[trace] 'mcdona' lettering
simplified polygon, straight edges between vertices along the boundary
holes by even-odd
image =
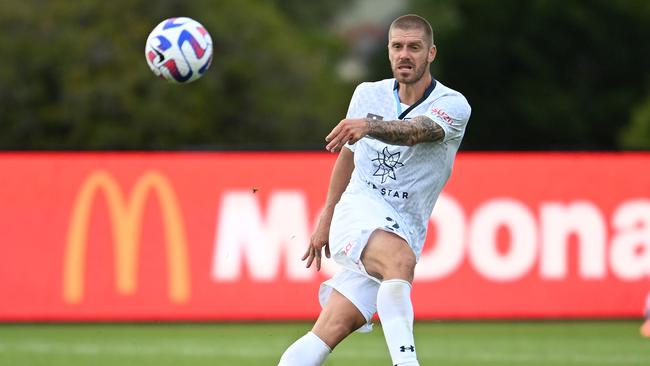
[[[416,268],[416,281],[436,281],[454,275],[465,261],[482,277],[495,282],[516,281],[528,276],[537,268],[539,278],[549,281],[562,280],[574,273],[584,280],[600,280],[612,275],[624,281],[633,281],[650,277],[650,200],[638,199],[621,202],[613,211],[609,219],[594,202],[583,200],[568,202],[541,201],[537,211],[519,200],[512,198],[496,198],[485,201],[468,214],[459,201],[443,193],[439,199],[431,219],[435,242],[426,244]],[[211,276],[217,281],[238,281],[245,273],[252,279],[258,281],[274,281],[284,269],[284,277],[292,281],[309,281],[315,279],[316,272],[305,269],[300,257],[308,244],[311,233],[306,199],[302,191],[279,191],[271,193],[264,212],[258,197],[249,191],[225,192],[218,214]],[[497,236],[498,230],[507,230],[509,241],[505,252],[500,251]],[[323,260],[323,271],[326,276],[336,271],[332,260]],[[577,245],[575,268],[571,268],[569,245]]]

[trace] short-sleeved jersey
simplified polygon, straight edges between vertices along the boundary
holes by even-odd
[[[455,156],[462,140],[471,111],[469,104],[462,94],[445,86],[434,79],[426,96],[409,111],[407,106],[400,102],[397,92],[395,79],[387,79],[382,81],[361,83],[355,90],[348,109],[347,118],[372,118],[386,121],[397,120],[403,112],[407,112],[402,119],[407,120],[417,116],[424,115],[436,122],[445,132],[444,139],[434,142],[421,143],[410,146],[392,145],[367,136],[353,144],[345,146],[353,151],[355,167],[349,184],[344,194],[365,194],[370,195],[391,205],[400,216],[401,224],[406,226],[401,231],[408,236],[407,240],[419,259],[426,235],[429,219],[436,201],[451,173]]]

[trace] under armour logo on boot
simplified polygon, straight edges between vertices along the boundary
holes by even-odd
[[[408,346],[400,346],[400,352],[406,352],[406,350],[410,350],[411,352],[415,352],[415,347],[412,345]]]

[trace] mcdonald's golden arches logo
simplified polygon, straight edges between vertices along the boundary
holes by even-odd
[[[152,170],[144,172],[136,182],[130,194],[125,197],[116,179],[106,170],[98,170],[91,173],[82,184],[73,206],[68,231],[64,262],[63,285],[63,298],[66,303],[77,304],[83,300],[84,292],[84,278],[88,237],[88,228],[92,213],[92,207],[96,197],[100,191],[105,195],[112,224],[113,242],[116,250],[115,269],[115,280],[117,292],[123,295],[130,295],[135,293],[138,288],[136,279],[141,226],[144,207],[150,192],[156,194],[160,204],[166,242],[166,251],[168,271],[168,289],[170,301],[174,303],[184,303],[190,298],[190,284],[186,232],[178,202],[172,186],[166,177],[158,171]]]

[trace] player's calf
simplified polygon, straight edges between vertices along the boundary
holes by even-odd
[[[413,320],[414,318],[413,309],[410,297],[411,289],[411,284],[407,281],[396,279],[383,281],[380,286],[377,297],[377,308],[386,341],[393,364],[401,366],[418,366],[416,350],[413,333]]]

